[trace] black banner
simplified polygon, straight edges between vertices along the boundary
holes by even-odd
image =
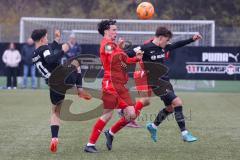
[[[240,80],[240,57],[239,53],[240,49],[239,47],[183,47],[185,48],[180,48],[170,53],[170,59],[165,63],[170,69],[170,77],[174,79],[179,79],[212,80]]]
[[[184,47],[175,50],[171,52],[169,58],[165,64],[169,67],[170,71],[169,72],[170,78],[175,79],[179,79],[210,80],[240,80],[240,47]],[[93,61],[95,61],[96,57],[99,57],[99,45],[81,45],[82,49],[82,55],[92,55]],[[4,75],[5,66],[2,61],[2,55],[8,44],[4,43],[0,43],[0,58],[1,56],[0,65],[0,76]],[[19,67],[18,75],[22,77],[22,63]],[[21,50],[22,44],[17,44],[17,49]],[[103,75],[98,73],[98,77]],[[84,69],[87,69],[86,66],[83,66]]]

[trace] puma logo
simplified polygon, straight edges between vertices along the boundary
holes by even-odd
[[[237,62],[238,62],[238,58],[239,54],[238,52],[236,55],[234,55],[231,53],[230,52],[228,56],[232,58]]]

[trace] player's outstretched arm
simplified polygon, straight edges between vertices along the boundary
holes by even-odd
[[[125,45],[125,40],[124,39],[120,37],[118,41],[118,46],[122,49],[124,49]]]
[[[142,59],[144,52],[145,51],[143,51],[139,49],[140,50],[133,51],[135,52],[135,56],[133,57],[127,57],[126,62],[128,64],[133,64],[138,62]]]
[[[54,50],[61,50],[62,47],[60,43],[61,38],[61,34],[60,30],[55,30],[54,34],[55,36],[54,40],[50,45],[51,49]]]
[[[123,51],[129,56],[127,57],[131,57],[131,58],[136,56],[136,53],[133,48],[129,48],[129,49]]]
[[[202,35],[198,33],[199,34],[196,34],[191,38],[195,41],[197,41],[202,39]]]
[[[61,46],[61,50],[59,51],[55,54],[50,54],[50,52],[51,51],[47,50],[49,53],[45,58],[46,62],[49,63],[53,63],[61,59],[64,54],[68,52],[69,48],[69,45],[65,43]]]
[[[202,37],[199,33],[197,34],[196,34],[192,37],[186,40],[179,41],[172,44],[167,45],[165,49],[166,51],[170,51],[175,49],[178,48],[182,47],[186,45],[199,40],[203,38]]]
[[[54,40],[58,43],[60,43],[61,38],[61,34],[60,30],[56,29],[54,33],[55,37],[55,39]]]

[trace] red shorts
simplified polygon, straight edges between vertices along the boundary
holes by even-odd
[[[103,81],[102,84],[103,88],[102,97],[104,108],[105,109],[123,109],[129,106],[133,106],[134,104],[132,100],[128,90],[124,85],[120,83],[112,84],[112,82],[108,81]]]
[[[145,92],[149,95],[147,96],[151,96],[151,91],[152,91],[150,86],[148,86],[148,82],[146,73],[142,70],[143,71],[135,71],[134,73],[134,77],[136,88],[137,91],[140,92]]]

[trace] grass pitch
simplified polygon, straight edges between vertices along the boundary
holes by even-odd
[[[0,90],[0,160],[28,160],[32,159],[41,160],[76,160],[91,159],[108,160],[123,159],[150,160],[162,159],[175,160],[239,160],[240,154],[240,116],[239,93],[215,93],[193,92],[176,92],[184,101],[184,111],[186,118],[186,123],[189,130],[195,135],[199,137],[199,141],[190,144],[182,141],[180,135],[178,127],[172,115],[160,125],[158,132],[158,143],[152,142],[145,126],[147,122],[153,120],[159,109],[163,107],[163,103],[157,98],[152,98],[150,106],[144,109],[141,115],[137,120],[144,127],[139,129],[125,128],[115,137],[112,151],[107,151],[103,134],[101,136],[96,146],[101,153],[95,154],[83,153],[83,146],[87,143],[89,134],[96,119],[85,121],[63,121],[60,129],[59,138],[60,142],[57,154],[51,154],[48,149],[50,138],[49,118],[50,112],[50,103],[48,90]],[[67,97],[74,100],[71,111],[77,113],[92,109],[97,105],[102,102],[95,99],[91,101],[80,100],[76,97],[72,96]],[[108,124],[107,128],[117,120],[118,117],[115,113],[114,119]]]

